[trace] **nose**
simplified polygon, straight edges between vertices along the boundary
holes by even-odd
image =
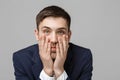
[[[51,42],[53,43],[57,43],[57,36],[55,32],[54,31],[51,35]]]

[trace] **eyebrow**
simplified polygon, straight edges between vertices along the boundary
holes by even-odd
[[[58,30],[62,30],[60,29],[64,30],[67,30],[67,28],[62,27],[60,28],[56,29]],[[50,29],[51,29],[51,28],[47,26],[43,26],[41,29],[45,28]]]
[[[45,28],[50,29],[52,28],[45,26],[44,25],[41,29]]]
[[[67,28],[65,28],[61,27],[63,28],[58,28],[58,30],[62,30],[60,29],[64,30],[67,30]]]

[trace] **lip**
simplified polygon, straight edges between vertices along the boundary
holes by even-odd
[[[51,49],[55,50],[57,48],[55,47],[51,47]]]
[[[50,47],[53,48],[57,48],[55,47]]]
[[[56,47],[51,47],[52,49],[56,49]]]

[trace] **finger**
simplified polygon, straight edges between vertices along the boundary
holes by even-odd
[[[50,43],[48,38],[45,39],[44,48],[46,53],[48,53],[48,49],[50,48]]]
[[[56,44],[56,57],[58,57],[60,53],[59,48],[59,44]]]
[[[59,38],[58,43],[59,41],[58,49],[59,47],[59,51],[60,53],[58,54],[63,55],[64,53],[63,42],[61,38]]]
[[[68,35],[65,36],[66,41],[66,45],[68,46],[66,46],[68,50],[69,44]]]
[[[42,53],[44,52],[44,42],[45,36],[43,35],[42,34],[39,38],[39,45],[40,53]],[[42,51],[43,52],[41,52],[41,51]]]
[[[45,35],[42,35],[41,44],[42,47],[44,48],[45,41],[46,39]]]
[[[64,52],[66,52],[68,48],[68,36],[67,35],[63,35],[63,39],[62,40],[63,42]]]
[[[42,37],[40,35],[38,41],[39,50],[41,50],[41,43]]]
[[[43,35],[39,36],[39,45],[42,46],[43,40]]]
[[[64,34],[62,39],[64,51],[65,52],[67,46],[66,37]]]
[[[47,52],[48,44],[48,39],[46,37],[44,40],[44,46],[45,54]]]
[[[50,54],[51,49],[51,45],[49,41],[49,40],[48,38],[47,46],[46,50],[47,48],[47,53]]]
[[[68,40],[68,35],[63,35],[63,43],[64,51],[64,55],[67,55],[68,47],[69,47]]]
[[[38,38],[38,43],[40,46],[42,38],[40,35]]]

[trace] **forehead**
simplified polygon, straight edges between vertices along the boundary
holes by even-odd
[[[40,22],[39,29],[46,27],[46,26],[52,29],[58,29],[63,28],[68,29],[67,22],[64,18],[60,17],[48,17],[46,18],[42,21]]]

